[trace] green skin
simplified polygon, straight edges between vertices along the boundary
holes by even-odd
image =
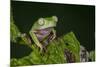
[[[54,27],[56,27],[57,21],[58,21],[58,18],[56,16],[52,16],[52,17],[40,18],[33,25],[30,31],[29,31],[29,33],[32,39],[32,41],[34,41],[34,42],[40,48],[41,51],[43,50],[43,43],[40,42],[40,40],[38,39],[37,35],[40,35],[42,31],[41,30],[44,30],[44,31],[49,28],[49,30],[47,30],[48,33],[46,33],[44,37],[42,37],[42,42],[45,42],[50,35],[49,34],[52,32],[53,34],[52,34],[52,38],[50,39],[50,42],[51,40],[55,39],[56,36],[56,31],[54,30]],[[29,41],[30,40],[24,37],[25,35],[22,38],[26,42],[27,42],[27,44],[30,44],[31,42]],[[41,32],[39,32],[40,30]],[[45,30],[44,29],[45,29]]]

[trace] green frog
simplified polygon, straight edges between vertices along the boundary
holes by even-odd
[[[29,32],[32,42],[33,40],[34,42],[40,49],[42,51],[45,47],[46,45],[47,47],[48,43],[56,38],[56,29],[55,31],[54,26],[55,28],[58,20],[57,16],[52,16],[50,17],[40,18],[35,22],[34,23],[30,31]],[[31,42],[29,38],[27,38],[29,37],[25,38],[26,34],[23,34],[22,37],[23,40],[30,44]]]

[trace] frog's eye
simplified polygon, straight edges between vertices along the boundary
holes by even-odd
[[[40,18],[38,21],[39,26],[40,25],[44,25],[44,23],[45,23],[43,18]]]
[[[58,20],[57,16],[52,16],[52,17],[56,23]]]

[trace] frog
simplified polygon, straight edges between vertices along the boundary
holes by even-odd
[[[40,49],[42,51],[44,47],[48,45],[48,43],[56,38],[56,30],[53,28],[56,27],[58,19],[57,16],[52,16],[50,17],[46,17],[42,18],[44,17],[39,18],[36,22],[35,21],[32,27],[29,32],[30,35],[32,39],[33,42],[34,40],[34,42]]]
[[[21,38],[25,43],[26,44],[30,47],[33,47],[30,45],[34,45],[31,43],[34,42],[35,46],[39,47],[40,51],[42,52],[46,47],[49,43],[50,42],[56,38],[56,30],[53,28],[56,27],[58,19],[57,16],[52,16],[50,17],[42,17],[38,19],[38,20],[34,22],[30,30],[29,31],[29,35],[28,35],[25,33],[20,34],[19,37],[21,37]]]

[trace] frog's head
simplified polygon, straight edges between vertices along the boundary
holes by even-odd
[[[33,29],[43,29],[51,27],[55,27],[57,23],[58,19],[56,16],[52,16],[52,17],[41,18],[37,19],[39,20],[35,22],[32,28]]]

